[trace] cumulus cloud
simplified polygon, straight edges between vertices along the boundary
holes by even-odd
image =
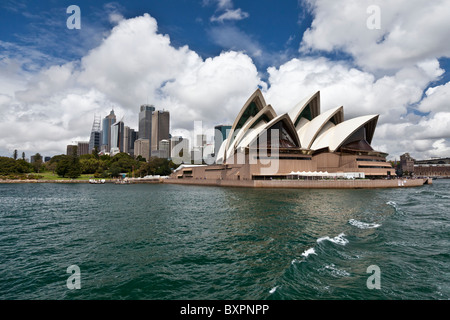
[[[407,106],[420,101],[423,91],[427,85],[434,77],[429,75],[429,69],[425,70],[420,66],[415,66],[408,68],[402,69],[392,76],[387,76],[377,79],[372,73],[362,71],[351,66],[348,62],[340,61],[334,61],[324,58],[304,58],[302,59],[293,59],[277,68],[272,67],[268,69],[270,88],[267,93],[269,98],[280,109],[286,112],[303,98],[314,93],[319,90],[321,91],[321,103],[324,110],[343,105],[347,117],[378,113],[383,116],[379,119],[383,122],[395,122],[402,121],[401,116],[407,113]]]
[[[211,38],[214,43],[218,45],[227,50],[231,50],[242,51],[254,58],[262,62],[262,61],[266,55],[265,54],[263,58],[263,49],[261,45],[254,39],[250,36],[234,26],[223,26],[219,27],[212,27],[208,32],[209,37]]]
[[[243,11],[239,8],[234,10],[227,9],[225,12],[218,16],[212,16],[210,19],[211,22],[223,22],[226,20],[242,20],[249,17],[248,13]]]
[[[249,13],[245,12],[240,8],[234,9],[234,5],[232,0],[204,0],[203,3],[204,5],[208,5],[212,3],[216,4],[217,7],[216,12],[217,15],[210,16],[210,22],[218,22],[222,23],[227,20],[232,21],[236,21],[245,19],[249,17]]]
[[[4,85],[0,95],[0,110],[7,115],[0,120],[0,145],[9,152],[15,149],[40,151],[54,154],[64,152],[65,145],[77,140],[87,140],[95,113],[103,115],[113,107],[119,119],[124,116],[127,125],[137,128],[139,105],[148,102],[152,103],[159,109],[170,110],[172,128],[192,128],[193,122],[197,120],[206,122],[217,121],[229,122],[238,111],[241,105],[260,83],[258,72],[251,59],[243,53],[230,51],[215,57],[204,60],[187,46],[176,48],[171,45],[169,36],[158,33],[156,20],[147,14],[140,17],[120,21],[98,47],[93,49],[79,61],[45,67],[38,72],[29,75],[29,81],[19,83],[6,90]],[[20,66],[14,67],[6,62],[2,69],[11,69],[10,73],[16,73]],[[1,82],[6,84],[10,79],[0,77]]]
[[[320,58],[311,58],[293,59],[277,68],[273,67],[268,69],[269,77],[269,86],[265,93],[267,102],[271,104],[278,113],[288,112],[296,103],[320,90],[322,112],[335,107],[344,106],[344,118],[348,119],[367,114],[380,114],[373,144],[375,149],[389,153],[392,159],[397,158],[405,152],[415,152],[419,158],[429,155],[433,144],[439,138],[450,139],[450,114],[449,109],[445,107],[445,96],[447,85],[434,88],[428,90],[428,96],[422,100],[422,96],[429,83],[443,72],[438,63],[432,62],[402,68],[392,75],[378,78],[370,72],[359,70],[346,61],[333,61],[322,57]],[[424,110],[434,111],[425,117],[415,114],[414,110]],[[417,144],[418,139],[423,142]],[[431,100],[435,93],[435,99]]]
[[[39,59],[37,52],[30,56],[16,52],[25,52],[0,41],[0,46],[10,49],[3,51],[0,62],[0,152],[8,156],[15,150],[52,155],[64,152],[65,145],[75,140],[88,140],[94,114],[106,115],[113,107],[118,118],[124,117],[125,124],[137,129],[138,107],[148,101],[158,108],[170,111],[172,134],[178,129],[192,129],[195,121],[203,121],[205,127],[232,123],[243,104],[256,88],[261,87],[267,101],[280,114],[288,111],[300,100],[317,91],[321,91],[322,111],[343,105],[345,119],[368,114],[380,114],[373,144],[375,149],[388,152],[394,158],[405,152],[411,152],[416,159],[439,155],[448,156],[450,133],[450,114],[447,103],[450,87],[449,83],[428,88],[429,84],[443,75],[436,54],[416,54],[415,58],[394,66],[380,58],[373,64],[362,49],[352,49],[351,41],[345,42],[340,48],[354,55],[356,63],[320,57],[298,57],[267,69],[268,78],[263,82],[252,58],[257,57],[260,46],[249,37],[246,42],[254,45],[245,49],[224,44],[227,50],[216,56],[204,59],[187,46],[173,47],[169,35],[159,34],[157,21],[149,14],[130,19],[116,19],[117,24],[105,37],[101,43],[76,61],[44,64],[39,70],[32,57]],[[345,40],[344,36],[323,29],[322,21],[329,11],[322,5],[327,2],[319,0],[311,4],[315,15],[312,26],[304,35],[301,48],[311,50],[334,50],[338,45],[332,37],[339,36]],[[368,40],[355,35],[358,46],[370,45],[377,49],[376,36]],[[234,8],[232,1],[220,1],[216,4],[221,11]],[[220,26],[213,38],[219,40],[221,31],[227,30],[236,34],[236,29]],[[348,2],[350,13],[357,2]],[[390,68],[390,72],[380,73],[380,68]],[[344,16],[350,14],[343,9]],[[325,35],[321,39],[318,31]],[[399,57],[393,55],[393,62]]]
[[[448,83],[434,87],[431,87],[426,90],[426,96],[421,102],[418,107],[418,110],[422,112],[429,112],[450,111],[450,81]]]
[[[396,1],[378,0],[369,2],[361,1],[348,1],[342,2],[330,0],[304,0],[314,17],[311,26],[304,34],[300,49],[303,53],[312,50],[322,50],[326,51],[341,50],[352,55],[358,65],[368,70],[396,70],[400,67],[412,65],[424,60],[450,56],[450,45],[447,31],[450,27],[450,7],[447,0],[439,0],[431,2],[424,0],[409,1],[405,0]],[[367,23],[373,13],[367,10],[369,5],[378,7],[380,15],[380,29],[368,28]]]
[[[410,152],[419,158],[425,158],[433,155],[444,154],[448,143],[448,128],[450,123],[448,101],[450,83],[428,88],[431,83],[439,80],[445,71],[440,67],[438,58],[450,56],[450,47],[445,30],[450,29],[450,22],[447,18],[450,12],[450,7],[446,1],[436,1],[432,3],[423,0],[409,1],[401,0],[394,3],[386,0],[378,0],[368,3],[361,1],[303,0],[313,17],[311,25],[304,33],[298,51],[303,55],[314,53],[327,52],[333,55],[337,52],[346,53],[353,58],[350,62],[330,61],[323,59],[303,59],[299,61],[293,60],[277,69],[270,69],[271,80],[280,84],[271,86],[275,91],[287,93],[277,93],[280,100],[287,94],[299,96],[295,89],[297,79],[303,91],[313,91],[321,89],[323,106],[327,108],[343,104],[346,117],[372,113],[380,114],[379,120],[373,144],[375,148],[382,148],[396,157],[405,152]],[[378,12],[379,28],[372,28],[368,22]],[[374,7],[379,10],[367,10]]]

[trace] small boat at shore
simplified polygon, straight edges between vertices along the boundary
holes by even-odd
[[[93,179],[89,179],[89,183],[92,184],[105,184],[106,180],[104,179],[99,180]]]
[[[113,183],[116,184],[130,184],[130,181],[127,179],[122,179],[124,180],[119,180]]]

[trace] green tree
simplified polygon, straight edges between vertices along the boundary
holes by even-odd
[[[16,162],[14,159],[7,157],[0,157],[0,175],[6,175],[16,173]]]
[[[80,158],[80,160],[81,170],[83,174],[93,174],[98,170],[100,162],[99,160],[91,157],[91,158],[88,159],[84,158]]]
[[[78,157],[71,157],[70,162],[69,169],[67,173],[67,177],[74,179],[78,178],[81,174],[81,166]]]
[[[62,156],[58,156],[57,163],[55,171],[59,176],[74,179],[78,178],[81,174],[81,165],[78,156],[74,155],[60,155]]]
[[[58,175],[59,176],[64,178],[67,174],[70,166],[69,157],[65,155],[64,155],[60,157],[56,163],[56,166],[55,171]]]
[[[36,173],[39,173],[43,163],[42,156],[38,153],[37,152],[34,156],[33,168]]]
[[[112,157],[110,161],[109,168],[110,173],[112,177],[118,176],[119,173],[126,173],[130,175],[134,168],[139,166],[139,163],[133,157],[126,153],[120,153]]]
[[[18,154],[17,149],[15,149],[13,155],[13,159],[16,160],[17,160]]]
[[[98,148],[96,145],[92,151],[92,155],[97,159],[99,159],[99,153]]]
[[[143,155],[138,155],[136,158],[137,161],[140,162],[146,162],[146,159],[141,156]]]
[[[16,172],[22,174],[26,173],[30,173],[32,169],[31,163],[30,165],[27,161],[26,161],[22,159],[18,159],[20,160],[16,160]]]
[[[147,175],[159,175],[163,176],[171,174],[172,170],[176,168],[178,166],[173,163],[173,162],[166,159],[154,157],[151,157],[149,162],[145,163],[143,163],[140,167],[138,172],[139,176],[143,177]]]
[[[111,177],[115,177],[113,178],[119,177],[120,173],[122,173],[122,171],[119,163],[117,162],[113,162],[109,170],[110,174]]]
[[[25,152],[22,152],[22,160],[25,160]]]

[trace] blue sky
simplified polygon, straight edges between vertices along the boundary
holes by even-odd
[[[1,27],[0,40],[37,50],[53,58],[68,61],[81,58],[89,50],[99,45],[105,33],[109,33],[114,24],[109,21],[109,15],[115,12],[126,18],[133,18],[147,12],[158,21],[158,32],[170,35],[172,44],[177,47],[187,45],[204,58],[215,56],[224,50],[244,50],[254,58],[255,62],[261,70],[275,63],[281,63],[296,55],[302,34],[311,22],[311,17],[306,8],[296,1],[283,1],[265,0],[259,1],[256,7],[252,1],[239,1],[239,8],[231,2],[232,6],[221,9],[216,1],[190,0],[118,1],[6,1],[0,13]],[[66,8],[73,3],[81,8],[82,27],[80,31],[66,29],[66,20],[70,15],[66,13]],[[217,18],[228,9],[240,9],[246,18],[238,19],[227,19],[221,21],[211,21],[213,17]],[[255,54],[257,50],[261,50],[261,56]],[[42,63],[46,62],[43,58]]]
[[[450,93],[450,46],[447,33],[450,28],[450,3],[445,0],[430,2],[418,0],[413,5],[405,0],[393,2],[385,0],[361,1],[307,0],[274,1],[200,0],[106,1],[18,1],[4,0],[0,6],[0,155],[10,156],[14,150],[51,155],[63,153],[66,145],[74,141],[87,140],[95,113],[105,117],[113,107],[130,127],[136,128],[139,105],[148,101],[171,112],[171,131],[192,130],[194,121],[202,121],[205,128],[232,121],[242,105],[256,88],[261,88],[266,99],[278,113],[286,112],[301,99],[317,91],[321,91],[322,111],[343,104],[346,118],[367,114],[381,114],[372,146],[379,150],[389,152],[391,160],[408,151],[417,158],[450,156],[450,111],[448,104]],[[66,28],[67,7],[74,4],[81,8],[81,30]],[[368,23],[372,16],[369,5],[379,9],[379,28],[369,28]],[[38,122],[38,133],[31,134],[28,128]]]

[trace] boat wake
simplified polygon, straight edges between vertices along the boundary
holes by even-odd
[[[354,226],[360,229],[368,229],[377,228],[381,226],[381,224],[373,223],[368,223],[359,221],[354,219],[351,219],[347,222],[353,226]]]
[[[333,243],[345,246],[349,241],[345,238],[345,234],[343,233],[342,233],[337,236],[333,238],[331,238],[327,236],[317,239],[317,243],[319,243],[325,241],[329,241]]]

